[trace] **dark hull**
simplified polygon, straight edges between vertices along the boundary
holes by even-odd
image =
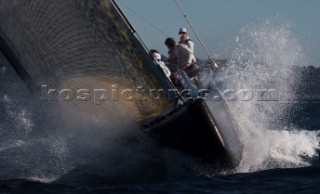
[[[188,104],[160,121],[155,122],[148,127],[147,132],[163,145],[176,149],[193,156],[205,162],[213,165],[218,168],[233,168],[237,166],[241,158],[239,158],[240,153],[234,153],[233,149],[227,141],[231,141],[230,137],[237,138],[236,136],[232,137],[236,132],[235,126],[228,125],[228,129],[222,129],[218,124],[215,118],[211,112],[206,101],[199,99],[194,102]],[[231,118],[231,114],[224,102],[216,102],[223,106],[223,110],[216,110],[219,111],[225,111],[224,114]],[[234,132],[227,137],[225,137],[229,134],[223,133],[231,130]],[[237,149],[241,150],[241,146],[239,142]],[[231,140],[238,142],[238,139]]]

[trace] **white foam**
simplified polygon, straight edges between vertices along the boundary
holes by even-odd
[[[266,20],[263,24],[252,24],[243,28],[241,32],[235,39],[235,46],[233,54],[233,61],[231,61],[220,76],[215,79],[215,82],[224,82],[224,89],[234,89],[238,91],[242,89],[275,89],[278,91],[284,91],[292,89],[292,85],[287,81],[292,71],[294,65],[305,65],[308,63],[306,55],[304,54],[302,45],[293,32],[293,25],[289,22],[284,22],[278,17]],[[278,120],[285,115],[290,116],[289,110],[292,105],[288,104],[286,105],[278,101],[257,101],[255,98],[250,101],[241,101],[229,102],[230,107],[236,118],[241,128],[240,137],[244,147],[242,155],[242,160],[237,170],[239,172],[251,172],[274,168],[286,168],[306,166],[311,164],[304,158],[311,158],[317,156],[317,150],[319,150],[319,133],[315,131],[308,131],[301,129],[297,129],[287,126],[281,122],[274,128],[269,126],[275,125],[274,121]],[[299,84],[300,78],[295,76],[294,81]]]

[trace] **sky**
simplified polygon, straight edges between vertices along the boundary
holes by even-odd
[[[189,19],[212,56],[220,58],[229,58],[231,55],[230,47],[232,47],[232,42],[240,33],[245,26],[262,23],[275,16],[284,22],[292,24],[292,34],[298,39],[305,54],[314,66],[320,66],[320,0],[178,0],[184,11]],[[205,59],[207,55],[194,33],[179,9],[175,0],[115,0],[119,5],[137,31],[139,35],[147,46],[159,50],[162,54],[166,55],[167,49],[163,43],[167,36],[160,32],[162,31],[172,37],[178,39],[178,31],[181,26],[187,28],[191,39],[195,42],[195,52],[197,57]],[[152,23],[156,28],[147,23],[144,19]],[[129,9],[139,14],[143,19]]]

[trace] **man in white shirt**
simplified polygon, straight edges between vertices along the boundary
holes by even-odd
[[[193,41],[189,38],[186,28],[180,28],[178,33],[180,38],[179,44],[181,44],[186,45],[189,50],[193,55],[194,53],[194,45]]]

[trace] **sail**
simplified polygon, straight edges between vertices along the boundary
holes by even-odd
[[[34,0],[30,1],[12,0],[0,0],[0,48],[22,79],[40,96],[42,101],[60,104],[62,114],[69,110],[72,105],[74,110],[80,110],[87,115],[95,115],[102,118],[110,116],[110,107],[121,105],[128,109],[139,121],[151,115],[156,114],[165,108],[170,102],[164,93],[170,86],[161,79],[161,75],[142,51],[141,47],[124,22],[117,14],[109,0]]]

